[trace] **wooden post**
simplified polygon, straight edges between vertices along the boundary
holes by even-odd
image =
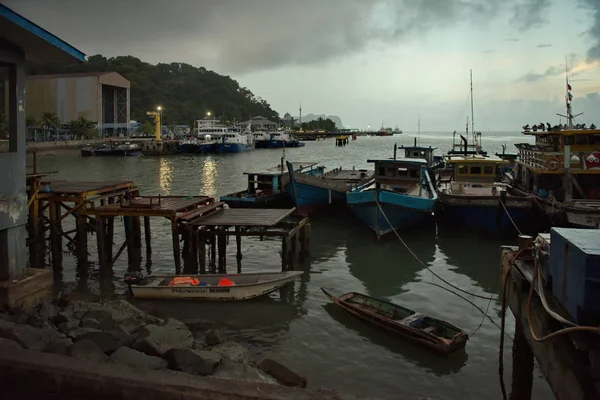
[[[175,273],[180,275],[181,271],[181,257],[180,252],[179,235],[175,218],[173,218],[171,222],[172,232],[172,239],[173,251],[175,266]]]
[[[515,321],[515,330],[512,353],[513,358],[512,381],[511,393],[508,400],[531,400],[531,396],[533,379],[534,357],[524,334],[522,325],[518,318]]]
[[[226,228],[220,227],[218,229],[218,267],[219,273],[226,273],[226,236],[225,231],[226,233]]]
[[[151,232],[150,217],[145,216],[144,219],[144,231],[146,250],[146,258],[149,259],[152,251],[151,242]]]
[[[282,258],[282,271],[286,271],[287,269],[288,264],[287,259],[288,255],[287,236],[283,236],[282,239],[281,260]]]
[[[200,229],[198,232],[197,239],[198,245],[197,243],[198,253],[198,258],[200,270],[200,274],[205,274],[206,272],[206,254],[205,235],[204,230]]]
[[[33,179],[30,189],[30,195],[33,199],[29,211],[28,225],[29,239],[29,262],[31,268],[42,268],[45,266],[40,261],[39,240],[38,236],[40,235],[39,230],[39,201],[37,198],[37,193],[39,189],[39,179]],[[35,152],[34,154],[34,170],[35,168]]]
[[[195,226],[191,225],[186,228],[189,230],[189,256],[188,254],[189,262],[189,266],[191,273],[196,274],[198,273],[198,259],[197,255],[198,251],[198,232]]]
[[[190,232],[186,227],[182,227],[181,232],[181,237],[183,244],[182,252],[183,266],[183,273],[186,274],[191,273],[189,272],[190,264],[189,266],[190,254]]]
[[[43,204],[42,200],[35,200],[38,204],[38,217],[35,222],[37,226],[36,245],[37,258],[40,268],[45,267],[46,263],[46,231],[44,219],[44,211]]]
[[[306,256],[308,256],[310,255],[310,251],[311,231],[311,225],[308,221],[305,226],[306,231],[305,238],[305,246]]]
[[[87,251],[88,244],[87,237],[87,216],[82,214],[75,214],[76,222],[76,227],[77,231],[76,236],[76,255],[78,260],[80,264],[87,264],[88,259],[87,256],[88,252]]]
[[[300,228],[299,233],[300,248],[299,259],[300,261],[304,261],[306,256],[306,224],[305,224]]]
[[[62,270],[62,241],[60,215],[61,217],[60,203],[58,203],[53,199],[51,199],[49,207],[50,227],[50,236],[52,260],[52,265],[55,272]]]
[[[110,275],[111,271],[109,260],[107,258],[107,253],[105,247],[106,232],[104,221],[102,217],[96,217],[96,228],[97,246],[100,270],[100,274],[104,276]]]
[[[297,242],[297,238],[296,234],[294,234],[290,237],[291,243],[290,253],[289,262],[289,270],[294,270],[295,258],[297,251]]]
[[[241,261],[243,257],[241,250],[241,228],[238,226],[235,227],[236,243],[236,252],[237,268],[237,272],[241,274]]]
[[[210,259],[209,264],[210,272],[212,273],[216,273],[216,229],[212,228],[210,232]]]

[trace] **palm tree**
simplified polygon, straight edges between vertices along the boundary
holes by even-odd
[[[46,134],[59,128],[61,124],[61,122],[57,114],[53,112],[43,112],[39,126],[43,129]]]
[[[81,116],[78,119],[70,121],[68,124],[68,129],[72,135],[73,135],[77,138],[82,139],[89,139],[93,134],[94,123]]]

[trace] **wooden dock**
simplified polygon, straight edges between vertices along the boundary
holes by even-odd
[[[531,399],[533,364],[534,356],[537,361],[557,399],[562,400],[600,399],[600,364],[598,358],[600,348],[598,333],[578,332],[554,336],[542,341],[540,339],[566,327],[549,315],[542,303],[537,286],[533,290],[531,302],[529,302],[529,295],[536,262],[529,251],[529,257],[523,255],[528,252],[519,252],[518,248],[503,245],[501,249],[501,271],[503,277],[507,277],[505,299],[507,305],[515,316],[515,336],[513,346],[513,367],[510,399]],[[542,289],[550,308],[563,317],[569,319],[568,314],[556,299],[547,290]],[[531,321],[527,318],[531,311]],[[537,338],[532,335],[532,329]]]
[[[98,182],[53,180],[48,179],[49,173],[37,172],[35,158],[27,177],[29,218],[28,223],[28,246],[31,267],[42,268],[47,264],[51,265],[56,273],[60,273],[65,249],[63,240],[67,239],[66,249],[76,254],[80,262],[87,263],[89,255],[88,248],[88,234],[96,234],[99,270],[102,276],[112,276],[114,264],[126,249],[130,264],[141,260],[142,238],[140,221],[143,217],[146,255],[150,259],[152,248],[151,217],[168,219],[171,224],[172,242],[175,274],[181,273],[182,258],[185,273],[207,272],[207,260],[209,272],[226,272],[226,255],[227,236],[235,236],[237,248],[237,270],[241,272],[241,236],[282,237],[282,270],[293,269],[298,240],[300,244],[300,258],[307,257],[310,240],[310,225],[306,217],[295,215],[295,209],[228,209],[225,204],[207,196],[141,196],[140,191],[132,181],[102,181]],[[126,240],[113,252],[115,217],[123,220]],[[63,223],[68,216],[75,219],[75,228],[68,231],[63,230]]]

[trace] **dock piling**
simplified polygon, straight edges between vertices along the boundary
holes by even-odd
[[[62,240],[60,216],[60,206],[56,201],[50,200],[49,212],[50,224],[50,240],[53,270],[58,273],[62,268]]]
[[[87,263],[88,259],[88,251],[87,253],[88,242],[87,238],[88,230],[87,216],[79,213],[75,215],[76,221],[76,230],[77,228],[76,237],[76,255],[78,259],[81,263]]]
[[[200,272],[200,274],[206,274],[206,247],[205,234],[202,228],[197,231],[198,251],[198,257]]]
[[[287,271],[288,263],[287,258],[288,260],[288,248],[287,237],[282,237],[281,252],[281,257],[282,271]]]
[[[241,228],[238,226],[235,227],[236,243],[236,252],[237,268],[237,272],[241,274],[241,261],[243,257],[241,250]]]
[[[149,259],[151,255],[152,250],[151,243],[151,232],[150,217],[146,216],[144,216],[144,233],[145,239],[146,253],[146,257]]]
[[[226,228],[222,227],[218,227],[218,269],[219,273],[226,273]]]
[[[97,246],[99,263],[100,273],[102,276],[106,276],[110,274],[112,269],[107,258],[107,254],[105,246],[106,232],[105,226],[104,219],[100,217],[96,217],[96,226]]]
[[[173,252],[175,265],[175,272],[177,275],[181,274],[181,256],[179,238],[179,234],[176,220],[174,217],[171,221],[172,237]]]

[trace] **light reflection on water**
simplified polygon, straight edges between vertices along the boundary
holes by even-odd
[[[444,359],[363,324],[328,302],[318,288],[325,286],[347,291],[357,291],[386,298],[422,313],[449,320],[470,333],[482,322],[482,315],[463,300],[431,284],[441,282],[415,260],[395,237],[389,236],[377,241],[371,231],[359,223],[343,208],[312,218],[311,260],[296,265],[306,273],[290,286],[267,297],[241,303],[225,304],[182,302],[134,302],[143,308],[191,322],[208,321],[224,329],[227,336],[245,342],[256,357],[272,356],[308,378],[309,385],[330,388],[358,395],[394,398],[411,397],[434,397],[448,399],[478,399],[499,395],[497,367],[498,328],[485,320],[479,332],[468,341],[465,352]],[[243,171],[273,166],[279,163],[282,151],[265,149],[235,155],[105,158],[83,158],[76,154],[40,157],[40,170],[60,170],[55,179],[92,180],[133,180],[144,194],[217,196],[244,189],[247,185]],[[497,295],[499,287],[498,246],[513,242],[513,238],[486,239],[469,232],[432,225],[400,233],[407,244],[426,265],[445,279],[466,290],[483,295]],[[329,167],[365,168],[367,158],[390,157],[394,143],[412,145],[412,134],[396,137],[361,137],[344,147],[335,147],[333,141],[307,142],[304,148],[286,150],[287,160],[316,161]],[[75,257],[65,255],[61,289],[107,296],[124,296],[122,277],[128,266],[125,253],[114,265],[114,280],[99,282],[95,262],[77,267]],[[154,273],[174,272],[169,220],[152,218],[153,248],[150,260],[143,251],[142,269]],[[280,264],[278,240],[243,239],[243,271],[279,271]],[[501,150],[501,144],[528,141],[514,132],[484,135],[484,145],[490,154]],[[452,144],[452,134],[422,133],[420,145],[438,147],[445,152]],[[533,398],[553,398],[548,385],[535,373]],[[115,252],[125,238],[121,220],[115,220]],[[511,343],[509,339],[505,345],[505,375],[510,383]],[[227,257],[230,271],[235,264],[235,246],[229,245]],[[91,262],[97,259],[94,235],[88,239]],[[500,303],[491,303],[489,315],[498,322]],[[487,306],[487,300],[471,299],[484,310]],[[512,335],[514,321],[509,317],[506,327]]]

